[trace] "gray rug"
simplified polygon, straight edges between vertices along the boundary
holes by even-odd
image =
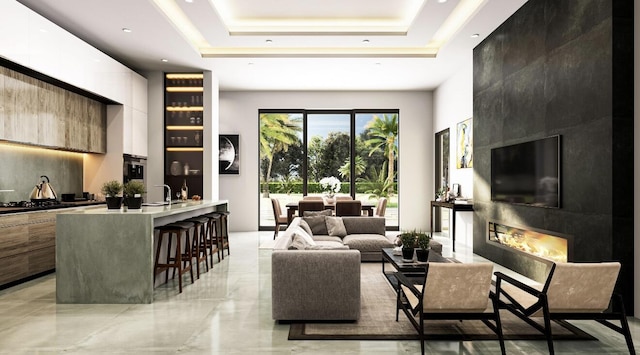
[[[362,263],[361,304],[361,318],[356,322],[317,322],[295,323],[290,324],[289,340],[411,340],[418,339],[416,331],[404,314],[400,311],[399,322],[395,322],[395,310],[396,296],[394,291],[381,272],[381,267],[379,263]],[[497,340],[497,336],[481,321],[466,321],[430,321],[425,323],[427,339],[434,340],[464,341],[471,340]],[[524,322],[508,312],[502,310],[501,318],[505,340],[545,340],[544,336]],[[598,340],[592,336],[567,322],[552,323],[554,339],[561,340]]]

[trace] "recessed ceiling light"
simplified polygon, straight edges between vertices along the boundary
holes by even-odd
[[[264,41],[268,44],[271,44],[273,41],[270,39],[268,39]]]
[[[438,3],[443,3],[447,2],[447,0],[438,0]]]
[[[470,37],[473,38],[477,38],[481,35],[477,33],[472,34]]]
[[[126,33],[131,33],[132,31],[131,29],[127,28],[122,28],[122,31]]]
[[[364,43],[368,43],[371,41],[367,39],[365,39],[361,41]]]
[[[254,63],[253,62],[249,62],[246,64],[250,65],[254,65]]]
[[[195,1],[193,0],[185,0],[185,2],[189,3],[193,3]]]
[[[169,60],[165,58],[162,58],[161,61],[164,62],[168,62]]]

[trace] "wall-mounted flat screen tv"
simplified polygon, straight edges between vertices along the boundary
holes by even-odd
[[[495,201],[554,208],[560,208],[560,180],[561,136],[553,136],[547,138],[491,149],[491,200]]]

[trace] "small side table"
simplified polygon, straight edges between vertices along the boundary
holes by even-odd
[[[473,211],[473,203],[460,203],[437,201],[431,201],[431,205],[430,210],[431,213],[430,220],[431,233],[433,233],[433,224],[434,207],[441,207],[451,209],[453,212],[451,237],[452,235],[452,248],[455,253],[455,242],[456,220],[456,212],[466,212]]]

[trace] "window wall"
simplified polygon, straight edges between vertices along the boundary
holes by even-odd
[[[386,214],[388,228],[398,230],[397,166],[398,146],[398,110],[259,110],[260,128],[260,230],[272,229],[275,224],[271,198],[277,198],[286,214],[286,204],[298,201],[307,195],[324,196],[319,181],[326,177],[336,177],[340,182],[339,195],[349,195],[356,199],[376,204],[382,196],[388,199]]]

